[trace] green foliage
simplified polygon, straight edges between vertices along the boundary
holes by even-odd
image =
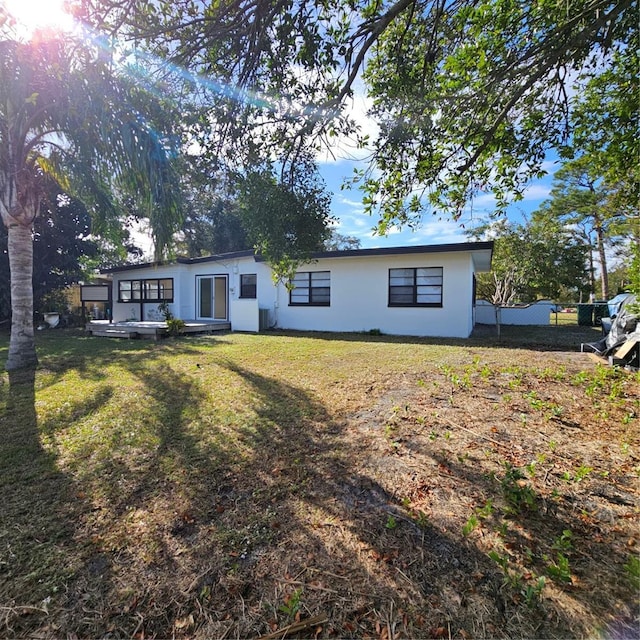
[[[251,244],[247,238],[247,234],[238,212],[238,205],[230,198],[226,198],[211,192],[207,184],[201,188],[188,189],[188,209],[185,215],[182,232],[183,239],[177,243],[181,254],[191,257],[207,256],[222,253],[251,249]]]
[[[596,153],[581,155],[565,162],[555,174],[550,197],[533,215],[532,220],[541,228],[552,234],[564,234],[573,242],[588,249],[590,277],[589,289],[604,299],[610,298],[608,275],[609,271],[607,252],[634,235],[638,239],[640,231],[638,224],[635,202],[625,201],[620,194],[623,184],[628,179],[626,175],[614,183],[607,181],[604,170]],[[595,262],[600,266],[600,287],[596,287]]]
[[[186,324],[182,319],[176,318],[171,318],[166,320],[167,327],[169,335],[174,336],[181,335],[184,331]]]
[[[41,308],[43,312],[54,312],[63,313],[67,311],[69,307],[69,303],[65,289],[56,289],[50,291],[42,297]]]
[[[578,298],[580,292],[587,292],[589,287],[586,269],[587,252],[583,243],[575,238],[567,230],[535,218],[523,225],[503,220],[480,226],[468,233],[473,237],[480,238],[489,236],[495,239],[491,274],[477,274],[477,296],[506,306],[518,302],[531,302],[541,298],[558,299],[563,293],[570,292],[569,296]]]
[[[33,285],[34,309],[37,314],[45,310],[44,298],[51,291],[61,289],[80,280],[88,280],[92,271],[88,265],[98,256],[99,248],[98,243],[91,236],[91,219],[85,207],[77,201],[63,194],[57,184],[49,183],[45,197],[40,209],[40,215],[34,220],[33,247],[34,251],[33,268]],[[7,228],[0,224],[0,321],[10,318],[10,279],[7,240]],[[58,309],[67,309],[66,304]]]
[[[522,592],[525,602],[528,607],[533,607],[539,602],[542,593],[546,584],[545,576],[541,576],[532,584],[526,585]]]
[[[270,264],[277,279],[288,281],[295,273],[299,264],[310,259],[312,252],[320,250],[324,241],[329,236],[330,208],[330,197],[319,180],[313,163],[299,165],[289,182],[278,181],[270,167],[259,171],[252,171],[240,180],[239,192],[240,216],[249,238],[255,248]]]
[[[278,610],[286,615],[289,619],[294,619],[296,615],[300,610],[301,606],[301,597],[303,592],[303,588],[298,588],[288,595],[280,606]]]
[[[463,535],[466,537],[479,525],[479,521],[476,515],[471,515],[463,527],[462,530]]]
[[[362,246],[359,238],[352,236],[346,236],[338,232],[334,229],[331,229],[329,237],[324,241],[323,250],[330,251],[349,250],[358,249]]]
[[[588,154],[604,181],[615,188],[610,200],[613,208],[619,211],[636,209],[640,191],[640,169],[637,162],[630,162],[631,158],[640,158],[640,140],[638,136],[637,100],[638,52],[640,45],[640,33],[636,25],[629,24],[627,46],[613,46],[598,64],[592,64],[579,78],[577,95],[572,112],[573,136],[573,148]],[[640,237],[636,219],[636,240]]]
[[[630,555],[627,563],[623,565],[624,570],[627,577],[632,586],[636,591],[640,590],[640,557],[637,555]]]
[[[109,238],[115,244],[121,241],[123,220],[130,215],[149,219],[158,258],[167,251],[181,218],[180,191],[171,156],[179,140],[169,135],[171,109],[132,77],[121,72],[123,67],[93,40],[49,35],[29,43],[13,40],[9,21],[3,21],[0,27],[0,213],[7,229],[12,292],[12,337],[6,368],[15,369],[32,365],[37,361],[33,337],[32,230],[34,221],[41,212],[52,182],[58,185],[60,193],[69,194],[84,204],[92,217],[92,234]],[[63,245],[54,249],[63,252]]]
[[[437,209],[460,213],[469,199],[481,191],[492,190],[501,211],[511,198],[520,199],[527,180],[539,176],[546,148],[564,145],[570,129],[565,113],[572,107],[563,87],[567,77],[559,71],[566,66],[586,74],[598,51],[603,7],[588,7],[579,1],[520,3],[503,0],[458,3],[453,10],[442,11],[439,3],[429,3],[413,17],[395,21],[383,33],[365,74],[374,102],[374,111],[383,131],[376,147],[376,166],[383,174],[364,181],[371,209],[382,205],[384,228],[396,220],[412,222],[422,203],[409,197],[418,185],[426,185],[424,199]],[[616,49],[622,50],[632,34],[632,11],[627,3],[618,3],[608,13]]]
[[[507,462],[504,463],[505,473],[501,481],[501,485],[503,496],[507,504],[507,512],[515,515],[526,510],[532,511],[537,510],[537,497],[534,489],[526,481],[526,477],[523,472],[519,469]]]
[[[573,124],[577,131],[596,129],[626,165],[636,154],[613,134],[621,121],[632,125],[633,85],[626,80],[634,69],[636,13],[633,1],[585,3],[581,0],[522,2],[507,0],[464,0],[445,4],[431,0],[376,2],[365,0],[314,1],[304,0],[244,3],[178,3],[161,0],[133,11],[109,11],[110,1],[87,8],[86,20],[104,30],[112,27],[120,39],[147,44],[153,61],[167,59],[190,68],[172,66],[162,72],[198,91],[198,107],[191,119],[193,136],[209,161],[237,165],[275,156],[285,165],[294,166],[298,158],[346,132],[357,133],[355,123],[342,111],[359,78],[364,78],[380,133],[373,144],[371,170],[361,175],[365,207],[381,213],[379,228],[383,233],[396,223],[419,224],[419,214],[425,206],[459,215],[471,197],[491,190],[501,212],[510,200],[521,198],[528,180],[542,176],[546,150],[566,145]],[[580,93],[586,97],[583,113],[591,113],[590,100],[598,107],[595,121],[571,117]],[[601,108],[598,99],[612,83],[617,89]],[[579,91],[567,91],[569,68]]]
[[[552,544],[552,549],[565,552],[571,550],[573,546],[572,542],[573,536],[572,532],[566,528],[562,533]]]
[[[555,560],[546,558],[547,562],[546,573],[555,581],[566,583],[571,583],[571,572],[568,558],[560,552],[557,552]]]
[[[634,303],[631,305],[630,310],[636,313],[640,313],[640,240],[638,240],[632,244],[632,257],[629,270],[629,291],[634,294],[636,299]]]

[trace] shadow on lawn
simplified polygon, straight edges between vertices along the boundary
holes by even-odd
[[[61,411],[39,423],[36,408],[36,370],[9,371],[7,384],[0,379],[0,403],[4,409],[0,415],[0,493],[2,500],[0,513],[0,636],[13,637],[38,630],[50,636],[81,635],[91,636],[108,632],[109,628],[85,613],[112,588],[111,554],[105,554],[101,542],[100,521],[94,532],[90,530],[95,514],[101,514],[102,506],[95,503],[90,478],[73,476],[61,470],[55,448],[59,431],[99,411],[113,396],[113,385],[100,385],[95,392],[79,401],[66,401]],[[83,374],[100,372],[100,363],[107,364],[109,353],[84,351],[76,345],[68,350],[63,343],[60,350],[43,358],[44,364],[38,373],[51,374],[46,364],[58,356],[63,361],[54,373],[52,385],[70,369],[77,369]],[[154,355],[144,350],[126,358],[127,365],[134,368],[153,360]],[[174,376],[171,395],[165,406],[179,409],[176,399],[189,400],[189,394],[176,389]],[[118,491],[117,479],[103,467],[104,476],[98,479],[115,495]],[[73,453],[82,459],[92,456],[95,446],[90,441]],[[118,499],[124,510],[124,501],[135,502],[135,496],[124,495]],[[141,482],[136,492],[141,495],[150,488]],[[162,383],[162,371],[155,371],[156,378]]]
[[[75,522],[86,508],[81,494],[71,479],[57,468],[55,455],[43,448],[37,423],[35,399],[35,372],[31,370],[9,372],[9,383],[0,390],[6,407],[0,419],[0,482],[2,501],[0,512],[0,603],[0,635],[10,637],[22,635],[24,630],[47,625],[50,609],[57,606],[77,565],[74,547]],[[50,628],[49,633],[55,635],[55,628]]]
[[[127,368],[139,366],[158,357],[174,354],[191,354],[196,358],[200,352],[197,344],[190,343],[190,338],[178,339],[168,338],[158,342],[147,340],[127,340],[89,336],[81,329],[64,329],[47,331],[37,335],[38,356],[40,361],[39,370],[50,374],[50,385],[54,384],[70,370],[76,370],[84,378],[90,380],[103,380],[107,376],[105,372],[108,366],[116,360],[121,360]],[[217,335],[208,345],[224,344],[224,339]]]
[[[501,329],[501,336],[498,337],[496,328],[486,325],[476,325],[471,336],[466,338],[399,336],[385,334],[375,335],[367,333],[343,333],[282,330],[272,330],[264,335],[296,337],[302,338],[356,342],[431,345],[435,346],[482,347],[513,349],[535,349],[539,351],[570,351],[579,352],[582,343],[595,341],[601,338],[601,332],[598,328],[566,325],[522,326],[505,325]]]
[[[588,515],[577,498],[570,496],[543,497],[530,487],[524,476],[510,475],[508,464],[498,478],[488,472],[478,458],[466,464],[433,451],[430,456],[439,469],[454,478],[459,491],[467,495],[473,494],[478,510],[485,505],[492,505],[481,517],[485,531],[502,529],[503,549],[498,554],[506,564],[500,570],[495,563],[493,569],[503,581],[500,590],[504,597],[519,600],[523,603],[522,609],[535,618],[535,611],[526,608],[527,585],[534,587],[536,576],[544,576],[548,587],[563,596],[553,598],[563,606],[546,604],[546,613],[538,619],[539,624],[552,622],[552,626],[532,628],[530,634],[544,637],[560,633],[562,637],[582,635],[586,632],[578,626],[582,610],[600,621],[602,638],[633,638],[640,618],[640,605],[624,575],[619,543],[602,535],[596,519],[588,518],[600,510],[592,506],[593,512]],[[559,570],[561,554],[570,561],[566,573]],[[514,620],[519,617],[519,610],[507,602]],[[615,575],[609,570],[612,563],[619,564]],[[557,576],[550,578],[549,569],[558,569]],[[487,556],[483,554],[483,567],[488,568]],[[569,536],[561,547],[563,536],[568,530]],[[472,535],[469,540],[469,546],[474,544]]]
[[[131,422],[150,433],[151,441],[136,441],[137,434],[118,431],[112,454],[96,461],[81,485],[57,469],[56,458],[42,447],[36,418],[33,374],[10,382],[3,425],[2,484],[9,508],[2,509],[0,597],[9,607],[0,620],[0,629],[11,635],[42,633],[61,636],[254,637],[287,624],[299,613],[302,619],[324,612],[329,619],[318,637],[381,637],[384,628],[388,637],[472,637],[571,635],[570,621],[557,611],[555,620],[546,620],[544,611],[524,609],[506,596],[500,572],[483,551],[440,522],[421,522],[405,511],[401,495],[393,495],[355,462],[365,446],[348,438],[347,424],[338,420],[312,393],[229,362],[215,363],[221,374],[235,379],[228,392],[245,395],[248,414],[235,419],[216,413],[196,368],[187,372],[153,360],[155,351],[143,350],[122,363],[142,384],[147,405],[131,415]],[[478,472],[454,465],[449,468],[463,482],[488,483]],[[76,408],[75,414],[94,411],[110,397],[105,390]],[[21,609],[13,593],[30,593],[32,610]],[[38,574],[14,575],[12,565],[37,570]],[[90,446],[76,452],[80,458],[92,455]],[[548,524],[554,531],[566,525],[559,519]],[[294,593],[299,593],[298,611],[291,611]],[[59,607],[47,615],[47,597]]]
[[[267,622],[282,624],[282,606],[298,588],[304,597],[303,617],[325,613],[329,620],[326,636],[351,637],[381,634],[380,628],[392,629],[403,637],[432,637],[447,629],[455,635],[467,633],[474,637],[504,635],[531,637],[539,633],[545,614],[528,610],[524,619],[518,606],[504,592],[501,574],[484,552],[458,538],[437,523],[419,522],[405,512],[399,496],[391,494],[370,476],[357,471],[353,459],[360,454],[358,443],[347,441],[341,424],[334,422],[326,408],[302,390],[230,364],[229,368],[257,390],[258,429],[247,435],[260,462],[243,470],[261,485],[260,493],[233,492],[234,514],[272,513],[276,522],[266,522],[268,536],[245,547],[236,578],[241,581],[241,600],[211,600],[211,606],[231,611],[237,623],[227,627],[210,621],[203,629],[206,636],[230,632],[239,637],[268,632]],[[266,615],[250,620],[241,612],[264,603],[272,593]],[[555,620],[553,630],[570,633],[569,621]]]

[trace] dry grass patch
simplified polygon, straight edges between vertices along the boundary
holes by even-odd
[[[404,340],[384,337],[287,334],[231,335],[150,343],[92,339],[67,331],[40,336],[41,365],[34,377],[4,376],[0,397],[3,404],[0,479],[4,504],[0,518],[0,634],[16,636],[253,637],[261,636],[390,638],[576,637],[630,633],[638,621],[638,499],[640,387],[639,375],[596,366],[574,349],[596,333],[585,328],[559,327],[505,333],[500,344],[490,335],[467,341]]]

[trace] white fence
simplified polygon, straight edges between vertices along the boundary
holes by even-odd
[[[555,310],[557,305],[548,300],[542,300],[532,304],[500,308],[500,322],[504,325],[546,325],[550,324],[550,313]],[[478,300],[476,303],[476,311],[475,322],[479,324],[496,325],[496,317],[495,306],[489,302],[484,300]]]

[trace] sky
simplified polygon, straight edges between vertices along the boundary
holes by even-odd
[[[426,214],[417,230],[395,228],[386,236],[377,235],[373,229],[377,220],[364,212],[362,193],[357,188],[341,189],[345,179],[353,176],[353,168],[363,168],[367,152],[356,148],[350,140],[345,139],[336,141],[330,153],[318,155],[319,171],[332,195],[332,213],[337,220],[336,229],[340,234],[358,238],[363,248],[437,244],[468,241],[465,230],[488,220],[495,208],[495,201],[491,195],[484,195],[477,198],[468,211],[458,222],[440,218],[436,215]],[[533,182],[525,192],[523,200],[516,203],[507,210],[508,218],[520,224],[549,197],[553,173],[558,166],[552,158],[541,167],[548,173],[544,178]],[[349,107],[349,113],[359,125],[362,134],[367,134],[374,140],[378,127],[367,115],[367,102],[363,86],[358,82],[355,87],[355,96]]]
[[[494,210],[494,199],[489,195],[484,195],[477,198],[471,210],[457,222],[438,218],[438,216],[426,214],[417,230],[395,228],[386,236],[377,235],[373,230],[377,219],[365,213],[362,201],[362,193],[356,189],[340,190],[344,179],[352,174],[355,167],[362,166],[362,162],[346,159],[340,159],[333,162],[323,162],[318,166],[328,189],[332,194],[332,213],[337,220],[336,229],[340,234],[359,238],[362,248],[372,248],[460,242],[469,241],[464,229],[487,221]],[[506,215],[513,221],[522,223],[529,214],[536,209],[549,197],[553,171],[557,165],[550,161],[544,165],[549,175],[532,183],[524,194],[524,199],[509,207]]]

